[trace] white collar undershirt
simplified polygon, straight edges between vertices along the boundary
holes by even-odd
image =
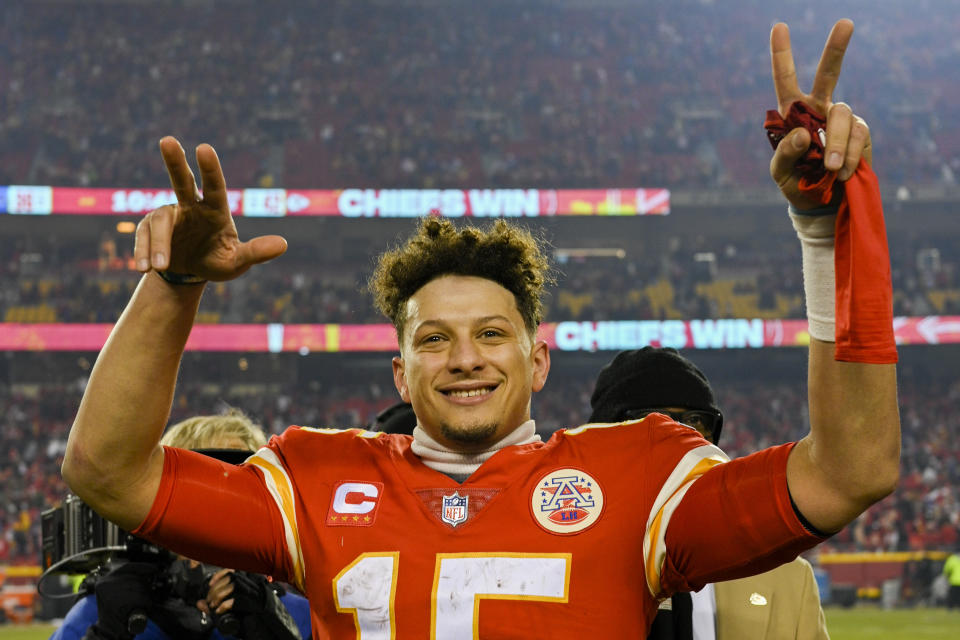
[[[508,446],[528,444],[541,441],[540,435],[536,433],[535,420],[528,420],[506,436],[485,450],[472,453],[459,452],[446,447],[432,438],[418,425],[413,431],[413,441],[410,449],[430,468],[455,478],[466,478],[473,473],[486,461],[500,450]]]

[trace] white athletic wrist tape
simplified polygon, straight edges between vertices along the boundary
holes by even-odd
[[[816,215],[798,213],[791,209],[789,214],[794,227],[801,242],[802,252],[802,265],[807,314],[810,336],[819,340],[829,342],[835,342],[835,284],[834,241],[836,214]]]

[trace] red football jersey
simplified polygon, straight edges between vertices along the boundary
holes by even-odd
[[[273,575],[299,586],[310,600],[314,638],[521,638],[644,637],[661,598],[674,591],[699,588],[705,583],[767,570],[821,541],[803,528],[791,507],[784,477],[789,444],[733,461],[690,429],[656,414],[641,421],[612,425],[589,425],[556,433],[548,442],[508,447],[496,453],[462,484],[424,465],[410,450],[411,437],[352,430],[290,428],[238,468],[184,450],[166,449],[163,482],[150,514],[135,533],[192,558]]]

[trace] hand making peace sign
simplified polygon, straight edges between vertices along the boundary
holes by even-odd
[[[254,265],[273,259],[285,252],[287,245],[285,238],[275,235],[257,237],[245,242],[240,241],[229,207],[224,176],[215,149],[206,143],[197,147],[196,156],[201,175],[203,192],[198,191],[193,173],[187,162],[183,148],[175,138],[168,136],[160,140],[160,148],[178,204],[163,206],[147,214],[137,226],[134,254],[137,271],[167,270],[180,274],[189,274],[213,281],[224,281],[238,277]]]
[[[843,18],[835,24],[829,35],[816,71],[811,92],[807,94],[800,91],[790,42],[789,30],[786,24],[778,23],[772,28],[770,41],[772,71],[779,112],[784,117],[794,101],[802,101],[827,118],[824,164],[827,170],[838,172],[838,180],[845,181],[852,175],[862,156],[869,164],[873,158],[869,130],[863,119],[853,114],[849,106],[841,102],[833,103],[832,96],[838,80],[844,55],[854,29],[852,21]],[[810,142],[809,132],[801,127],[790,132],[780,143],[770,164],[771,175],[787,199],[800,210],[821,206],[816,202],[800,193],[797,187],[799,176],[794,168],[795,163],[804,155]]]

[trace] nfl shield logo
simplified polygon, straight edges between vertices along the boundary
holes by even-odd
[[[469,496],[461,496],[456,492],[450,496],[442,495],[441,517],[442,521],[447,523],[454,527],[466,521],[468,514],[468,502]]]

